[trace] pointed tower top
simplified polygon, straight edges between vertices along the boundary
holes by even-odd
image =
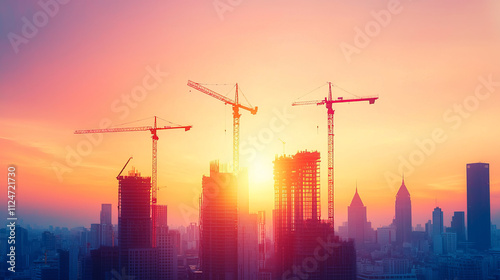
[[[410,197],[410,194],[406,186],[405,187],[404,179],[404,175],[403,173],[402,180],[402,184],[398,191],[397,196],[398,197],[400,197],[405,196]]]
[[[350,207],[364,207],[364,205],[358,193],[357,186],[356,184],[356,189],[355,194],[351,202]]]

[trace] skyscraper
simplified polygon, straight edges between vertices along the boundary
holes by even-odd
[[[404,177],[401,186],[396,196],[395,209],[396,240],[397,244],[401,245],[406,242],[411,242],[412,223],[411,202],[410,194],[404,182]]]
[[[110,204],[102,204],[101,206],[100,219],[100,227],[101,233],[100,242],[101,246],[113,246],[113,235],[112,214],[112,205]]]
[[[435,235],[441,235],[443,232],[443,213],[441,209],[442,208],[436,207],[433,211],[432,216],[433,218],[433,222],[432,227],[433,227],[432,234]]]
[[[352,200],[350,206],[348,206],[348,236],[350,239],[354,239],[355,244],[358,248],[364,244],[365,240],[365,233],[367,225],[367,220],[366,207],[363,203],[358,193],[357,186],[356,190]]]
[[[222,280],[236,280],[238,276],[238,248],[237,244],[238,240],[237,189],[237,181],[235,176],[231,173],[221,172],[219,162],[215,161],[210,163],[210,176],[203,176],[202,181],[202,189],[200,213],[200,260],[203,273],[203,279],[211,280],[215,279]]]
[[[467,223],[468,241],[472,243],[472,247],[480,251],[489,249],[491,245],[491,230],[490,207],[490,191],[489,168],[489,163],[473,163],[471,164],[467,164]]]
[[[110,204],[102,204],[101,206],[100,217],[100,221],[101,225],[104,224],[111,224],[112,222],[112,205]]]
[[[443,230],[443,213],[441,209],[442,208],[437,207],[433,210],[432,215],[433,222],[432,225],[432,237],[434,253],[437,254],[442,254],[444,253],[443,246],[443,236],[442,238]]]
[[[141,253],[140,250],[146,250],[151,248],[151,221],[150,217],[151,185],[150,177],[141,177],[139,172],[134,169],[129,172],[128,176],[118,176],[119,184],[118,216],[119,246],[119,263],[120,271],[124,267],[130,272],[129,256],[133,256],[132,260],[134,264],[140,261],[137,256]],[[152,253],[146,252],[143,254],[151,257]],[[139,275],[128,274],[139,277]]]
[[[457,246],[458,248],[462,248],[465,244],[463,243],[466,241],[465,222],[465,213],[462,211],[455,211],[451,221],[451,231],[456,233],[457,235]]]

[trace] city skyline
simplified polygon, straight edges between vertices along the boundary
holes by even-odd
[[[112,204],[113,224],[117,224],[117,175],[128,157],[134,157],[131,163],[146,176],[151,176],[151,145],[149,132],[117,135],[93,136],[96,142],[74,167],[67,163],[68,147],[74,152],[88,137],[72,134],[75,129],[98,128],[104,118],[116,125],[131,122],[156,115],[175,123],[194,126],[191,132],[159,133],[159,204],[169,205],[169,224],[186,226],[198,219],[196,199],[201,192],[200,179],[211,160],[231,163],[231,108],[192,91],[185,84],[190,79],[209,84],[239,83],[242,92],[260,111],[255,115],[243,114],[241,121],[241,166],[249,170],[250,212],[265,211],[270,221],[273,207],[272,160],[284,151],[290,156],[301,150],[319,151],[321,155],[321,219],[327,219],[327,150],[325,109],[291,107],[291,102],[323,98],[327,93],[326,80],[335,83],[334,96],[378,95],[380,99],[373,105],[356,104],[335,107],[335,210],[336,226],[347,220],[347,209],[357,184],[373,228],[391,224],[394,213],[394,200],[403,172],[412,197],[413,226],[426,223],[436,205],[443,209],[445,226],[449,225],[454,211],[466,211],[466,163],[486,162],[490,164],[491,217],[494,224],[500,223],[500,152],[497,148],[500,93],[498,66],[500,43],[497,24],[488,1],[463,2],[441,4],[401,2],[402,9],[361,52],[348,61],[340,48],[342,42],[352,43],[356,29],[374,20],[371,12],[386,9],[385,5],[372,4],[318,3],[305,8],[299,3],[245,3],[224,14],[223,21],[211,5],[190,5],[179,2],[167,3],[161,6],[125,4],[117,12],[111,4],[62,4],[56,15],[16,52],[8,38],[9,32],[21,34],[23,15],[29,19],[42,8],[37,4],[7,2],[8,9],[2,10],[0,88],[0,122],[5,129],[0,135],[2,165],[15,164],[19,167],[19,216],[27,224],[63,226],[87,226],[96,222],[101,204]],[[154,86],[141,101],[121,99],[138,86],[142,86],[145,79]],[[231,86],[206,85],[231,97]],[[420,11],[431,9],[428,24],[421,24]],[[96,25],[86,25],[85,13],[94,14]],[[290,26],[272,22],[276,11]],[[411,154],[424,156],[422,164],[412,164]],[[116,32],[116,22],[122,23],[127,35]],[[147,27],[138,27],[128,18],[134,18]],[[130,125],[150,125],[148,120]],[[439,19],[450,23],[435,26]],[[343,13],[350,14],[352,18],[338,17]],[[474,95],[478,87],[481,96]],[[401,164],[410,166],[399,170]],[[64,173],[64,166],[72,170]]]

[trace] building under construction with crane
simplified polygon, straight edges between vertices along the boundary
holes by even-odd
[[[342,243],[335,237],[329,223],[321,220],[320,211],[320,153],[304,151],[292,156],[276,156],[274,163],[274,178],[275,208],[273,212],[275,258],[274,273],[274,279],[294,279],[306,273],[308,279],[355,279],[356,271],[355,267],[356,261],[353,243],[346,242]],[[314,265],[316,269],[309,271],[302,271],[304,260],[315,259]],[[324,252],[321,259],[315,258],[318,254],[318,247]],[[320,244],[329,244],[330,248],[324,248]]]
[[[159,139],[157,132],[162,130],[183,129],[186,131],[190,130],[192,126],[173,125],[165,126],[157,126],[158,117],[154,115],[154,122],[153,126],[127,127],[100,129],[77,130],[73,133],[78,134],[87,134],[104,133],[125,132],[148,131],[151,133],[152,143],[152,172],[150,188],[151,192],[150,201],[151,199],[150,207],[150,211],[153,230],[150,231],[151,235],[150,239],[152,243],[152,247],[155,248],[157,239],[156,237],[157,227],[157,214],[156,209],[158,193],[157,176],[157,165],[158,159],[157,154],[157,143]],[[130,158],[120,173],[121,174],[130,160]]]
[[[130,255],[133,250],[147,250],[152,248],[151,231],[150,205],[151,193],[151,177],[141,177],[140,173],[133,169],[125,176],[118,176],[119,185],[118,196],[118,224],[119,246],[119,268],[123,267],[130,268]]]
[[[240,170],[239,163],[240,120],[241,114],[239,109],[248,111],[253,115],[257,114],[258,107],[242,105],[239,100],[240,93],[238,84],[234,84],[235,92],[235,98],[231,99],[212,90],[201,84],[189,80],[187,85],[222,102],[226,105],[231,105],[233,110],[233,160],[232,173],[223,173],[217,161],[212,163],[210,169],[210,177],[203,176],[202,197],[200,211],[200,261],[203,272],[203,279],[218,279],[222,280],[239,279],[256,280],[258,273],[258,245],[257,234],[258,222],[257,215],[248,214],[248,176],[244,170]],[[214,185],[220,193],[210,194]],[[232,178],[228,181],[221,182],[220,179],[227,179]]]
[[[294,102],[291,106],[312,105],[325,105],[327,110],[328,128],[328,221],[330,224],[332,231],[333,231],[335,227],[334,220],[334,113],[333,104],[340,103],[363,102],[368,101],[370,104],[374,104],[378,97],[358,97],[354,99],[346,99],[342,97],[338,97],[337,99],[333,99],[332,90],[332,83],[328,82],[329,89],[328,96],[323,99],[325,100],[318,100],[306,101]]]

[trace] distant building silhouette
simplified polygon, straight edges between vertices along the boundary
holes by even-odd
[[[491,248],[491,230],[490,207],[490,190],[489,167],[489,163],[473,163],[471,164],[467,164],[467,223],[468,241],[472,243],[472,248],[482,251]]]
[[[210,163],[210,176],[203,176],[202,183],[202,189],[200,213],[200,260],[202,271],[203,279],[211,280],[215,279],[222,280],[236,280],[238,276],[238,248],[237,244],[238,240],[237,207],[237,181],[235,176],[231,173],[222,172],[218,161]]]
[[[466,240],[465,216],[465,213],[462,211],[455,211],[453,217],[452,215],[451,226],[450,231],[456,233],[457,237],[457,248],[464,248]]]
[[[433,223],[432,224],[433,228],[432,235],[440,235],[444,232],[443,227],[443,213],[440,207],[436,207],[433,211],[432,215],[433,219]]]
[[[354,240],[357,248],[358,248],[367,242],[374,242],[375,238],[374,236],[375,234],[371,227],[371,223],[367,222],[367,211],[358,193],[357,186],[356,191],[351,203],[348,207],[348,237]]]
[[[114,246],[113,241],[113,235],[112,214],[112,205],[110,204],[102,204],[101,206],[100,219],[100,228],[101,232],[100,237],[100,245],[103,246]]]
[[[151,185],[151,177],[141,177],[139,172],[134,169],[130,171],[128,176],[118,176],[119,184],[118,219],[119,243],[119,263],[120,271],[124,266],[127,270],[129,275],[134,276],[138,279],[150,279],[152,272],[144,270],[148,268],[143,267],[139,270],[134,268],[135,265],[144,265],[144,262],[157,262],[151,258],[154,254],[150,252],[151,246],[151,221],[150,217]],[[141,259],[139,255],[145,256]],[[135,273],[141,273],[140,275]]]
[[[443,213],[441,209],[442,208],[437,207],[433,210],[432,215],[433,220],[432,227],[432,237],[434,252],[436,254],[443,254],[443,236],[442,238],[443,230]]]
[[[397,244],[401,245],[406,242],[411,243],[412,222],[411,201],[410,194],[404,182],[404,177],[401,186],[396,196],[395,209],[395,216],[396,236],[396,240]]]

